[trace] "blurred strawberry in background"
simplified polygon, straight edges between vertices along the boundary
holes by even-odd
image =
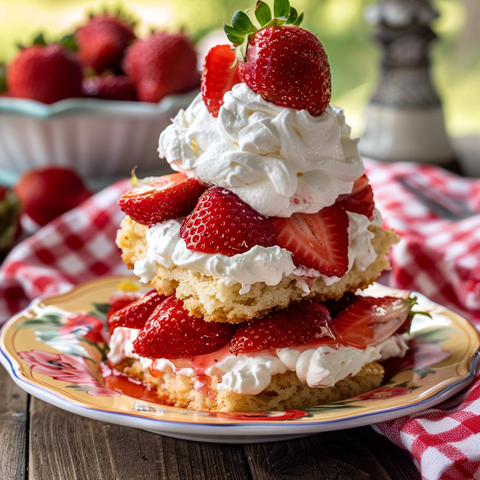
[[[171,33],[152,33],[147,39],[137,39],[134,31],[135,23],[127,13],[119,10],[112,13],[105,11],[96,15],[91,14],[87,22],[58,42],[47,45],[43,35],[39,35],[32,46],[23,49],[7,68],[6,83],[0,67],[0,95],[31,99],[50,104],[67,98],[84,97],[111,100],[158,102],[167,95],[188,92],[200,87],[200,73],[197,67],[197,54],[191,41],[183,32]]]
[[[45,42],[43,35],[38,35],[31,46],[23,48],[9,66],[7,72],[7,80],[9,95],[13,97],[31,99],[50,104],[67,98],[78,97],[82,96],[81,88],[82,76],[82,66],[74,54],[59,44],[54,43],[49,45]]]
[[[136,100],[135,88],[133,82],[127,77],[123,75],[113,76],[115,75],[104,75],[100,76],[86,77],[82,82],[82,92],[84,96],[93,98],[110,100],[125,101],[132,101]]]
[[[126,48],[135,40],[134,23],[119,13],[113,14],[104,13],[96,16],[92,15],[86,25],[79,28],[74,34],[78,48],[78,57],[84,66],[91,69],[97,73],[101,73],[106,70],[111,70],[116,73],[122,73],[121,64]]]
[[[0,185],[0,260],[2,260],[5,255],[15,244],[21,236],[22,230],[20,223],[20,215],[21,209],[19,200],[11,190],[5,187]]]
[[[14,191],[20,202],[23,213],[39,226],[43,226],[56,218],[60,215],[74,208],[90,197],[92,193],[85,185],[83,181],[75,171],[69,168],[57,166],[49,166],[44,168],[30,170],[22,175],[14,187]]]
[[[142,40],[137,40],[127,51],[124,62],[124,68],[126,75],[134,82],[138,100],[146,102],[158,102],[167,95],[175,93],[183,93],[199,87],[200,83],[200,76],[197,66],[197,56],[192,44],[184,32],[174,33],[161,32],[152,34],[149,38]]]

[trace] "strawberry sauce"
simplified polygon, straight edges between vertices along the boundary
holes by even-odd
[[[177,370],[184,368],[190,368],[194,370],[196,375],[199,376],[205,375],[205,370],[214,365],[225,358],[230,354],[229,350],[229,346],[228,344],[221,349],[211,353],[202,355],[195,355],[197,356],[169,360],[174,364]],[[153,366],[156,364],[154,362]]]
[[[144,384],[141,382],[134,380],[110,367],[108,364],[102,364],[102,374],[105,386],[120,393],[130,397],[137,398],[135,399],[161,404],[160,400],[149,384]]]

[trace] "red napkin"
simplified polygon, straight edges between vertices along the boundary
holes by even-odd
[[[385,226],[395,229],[403,240],[392,248],[391,256],[392,270],[389,280],[391,287],[417,291],[424,294],[434,301],[455,310],[470,320],[480,329],[480,214],[461,220],[447,220],[436,216],[398,181],[399,177],[412,178],[421,184],[433,187],[444,195],[453,197],[466,203],[474,210],[480,212],[480,180],[463,178],[434,166],[428,166],[409,163],[382,164],[366,160],[367,173],[374,191],[376,205],[382,214]],[[425,480],[450,479],[480,479],[480,373],[467,389],[441,405],[416,414],[378,424],[375,428],[399,446],[409,451]]]
[[[404,240],[393,248],[391,258],[393,268],[390,278],[391,286],[422,292],[430,298],[459,312],[480,326],[480,215],[453,222],[437,218],[395,180],[400,175],[415,176],[444,192],[466,201],[480,211],[480,180],[465,179],[435,167],[412,164],[382,164],[367,160],[367,173],[374,189],[376,204],[382,213],[386,227],[395,228]],[[104,275],[127,273],[114,240],[120,222],[124,215],[116,204],[118,197],[129,188],[129,182],[125,180],[103,190],[77,208],[59,218],[16,247],[5,260],[0,272],[0,321],[27,305],[30,300],[40,295],[49,295],[68,290],[73,285]],[[379,424],[375,428],[395,443],[411,453],[424,479],[428,480],[480,478],[480,374],[470,386],[447,403],[414,415]]]

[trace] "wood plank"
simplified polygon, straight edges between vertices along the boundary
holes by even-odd
[[[361,444],[368,448],[375,456],[377,460],[389,474],[393,480],[402,480],[406,479],[413,480],[421,480],[421,476],[410,455],[404,450],[398,447],[382,435],[378,434],[369,426],[350,430],[349,434]]]
[[[82,479],[88,480],[108,478],[115,478],[113,468],[109,461],[109,453],[103,440],[105,436],[103,430],[104,424],[88,420],[59,409],[32,397],[30,412],[29,467],[29,479],[36,480],[54,479],[59,480],[78,480]]]
[[[369,427],[365,427],[356,431],[356,435],[352,435],[352,431],[327,432],[310,437],[289,441],[255,445],[246,445],[245,449],[254,480],[276,480],[300,478],[306,480],[345,480],[349,479],[362,480],[370,479],[381,480],[413,480],[420,479],[420,475],[410,459],[404,452],[387,440],[383,440],[385,448],[379,449],[376,441],[364,442],[362,438],[370,436]],[[386,454],[393,456],[398,455],[401,459],[394,462],[379,462],[378,457]]]
[[[30,480],[94,480],[105,479],[128,480],[152,479],[185,480],[250,480],[249,468],[241,446],[205,444],[174,439],[131,428],[108,424],[73,415],[50,405],[37,399],[32,399],[30,427],[30,449],[29,464]]]
[[[168,475],[167,480],[250,480],[251,478],[247,461],[241,445],[217,444],[195,442],[179,440],[163,437],[164,453],[164,458]]]
[[[15,480],[26,479],[26,474],[28,412],[28,395],[14,383],[2,365],[0,365],[0,472],[0,478],[4,479]]]

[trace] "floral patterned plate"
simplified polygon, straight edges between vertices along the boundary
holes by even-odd
[[[117,276],[98,279],[81,285],[67,293],[36,300],[29,307],[12,318],[3,328],[0,340],[0,359],[16,383],[30,394],[61,408],[89,418],[142,429],[178,438],[207,442],[246,443],[283,440],[324,431],[350,428],[379,422],[414,413],[433,406],[447,399],[468,385],[474,379],[480,344],[478,333],[467,320],[419,295],[420,308],[432,312],[432,319],[419,315],[415,316],[412,328],[411,348],[406,358],[393,360],[387,367],[387,380],[380,388],[362,395],[339,402],[307,409],[259,414],[237,414],[200,412],[165,406],[152,402],[150,397],[139,390],[128,395],[120,392],[103,379],[101,365],[107,350],[105,339],[105,321],[110,295],[126,277]],[[394,290],[381,287],[388,294],[395,294]]]

